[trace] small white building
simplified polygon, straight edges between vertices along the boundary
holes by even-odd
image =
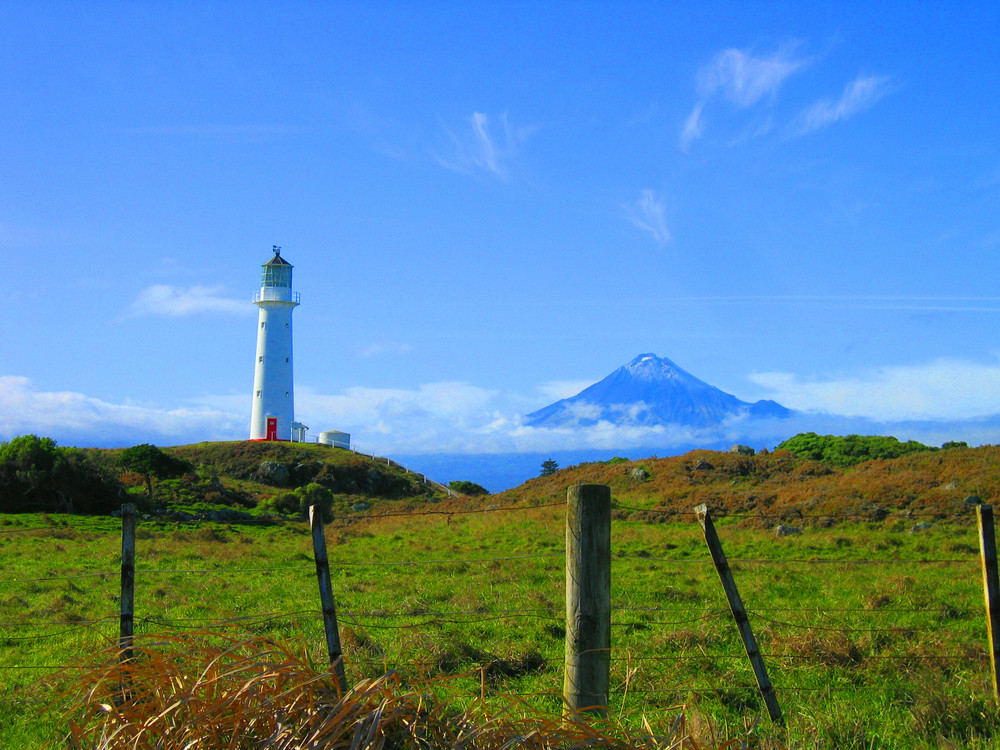
[[[300,302],[300,294],[292,291],[292,266],[280,256],[280,247],[274,246],[274,258],[262,265],[261,287],[252,300],[259,309],[250,433],[250,440],[292,440],[297,430],[301,440],[302,426],[294,421],[294,402],[292,348],[292,312]]]
[[[324,431],[319,434],[318,443],[325,445],[350,449],[350,434],[339,431]]]

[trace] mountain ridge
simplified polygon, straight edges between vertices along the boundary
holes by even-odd
[[[650,353],[642,353],[604,378],[571,397],[559,400],[525,416],[525,425],[533,427],[585,427],[604,422],[625,426],[677,425],[700,428],[716,426],[735,419],[758,418],[784,418],[794,415],[793,411],[771,400],[760,400],[754,403],[746,402],[701,380],[666,358]]]

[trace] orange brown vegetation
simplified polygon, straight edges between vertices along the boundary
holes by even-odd
[[[136,650],[133,663],[118,664],[116,651],[105,654],[111,664],[94,668],[77,679],[82,697],[65,744],[72,748],[179,750],[183,748],[258,748],[276,750],[308,748],[461,748],[488,750],[516,747],[542,750],[593,747],[621,749],[697,750],[701,746],[688,735],[683,714],[667,718],[669,725],[657,733],[647,722],[643,731],[629,731],[612,721],[588,723],[566,717],[546,718],[517,702],[493,713],[480,704],[460,710],[434,696],[442,685],[415,685],[396,672],[359,682],[342,694],[330,672],[309,662],[308,656],[268,640],[230,640],[192,636],[160,639]],[[739,747],[738,739],[720,747]]]
[[[887,514],[958,516],[974,520],[965,498],[975,495],[988,504],[1000,496],[1000,445],[913,454],[894,459],[869,461],[849,468],[832,467],[782,451],[749,456],[701,449],[680,456],[611,463],[597,462],[569,467],[547,477],[538,477],[491,499],[495,504],[542,503],[564,498],[566,487],[577,483],[610,485],[618,516],[651,521],[670,521],[671,513],[688,514],[699,504],[708,504],[715,513],[748,515],[747,524],[774,525],[780,523],[829,523],[846,514],[856,520],[882,520]]]

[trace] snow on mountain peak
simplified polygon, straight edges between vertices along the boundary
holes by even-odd
[[[706,426],[751,415],[778,417],[790,415],[789,410],[770,402],[746,403],[687,372],[668,359],[647,352],[639,355],[599,382],[588,387],[575,396],[552,404],[527,416],[527,424],[531,426],[589,426],[603,421],[621,425],[639,425],[670,424],[690,426]],[[622,408],[642,404],[642,410]]]

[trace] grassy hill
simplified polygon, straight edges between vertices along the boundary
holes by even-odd
[[[275,503],[318,487],[332,495],[336,516],[326,530],[348,677],[371,712],[347,722],[345,747],[359,726],[368,731],[413,695],[420,720],[403,724],[430,733],[426,720],[439,716],[443,729],[477,726],[463,711],[517,721],[541,715],[549,729],[519,724],[514,735],[468,747],[502,747],[518,734],[539,738],[534,747],[582,747],[559,735],[565,620],[565,489],[576,482],[609,484],[613,493],[612,712],[616,720],[598,728],[620,738],[606,747],[646,746],[621,738],[640,732],[676,737],[678,748],[722,747],[727,739],[762,748],[995,747],[1000,728],[991,692],[974,513],[966,498],[997,499],[999,448],[937,450],[840,468],[780,451],[752,456],[708,451],[633,461],[622,458],[567,467],[496,496],[452,498],[392,462],[314,445],[232,442],[164,448],[191,466],[181,477],[155,480],[150,501],[144,478],[116,466],[122,451],[87,451],[84,458],[146,509],[137,531],[136,620],[144,700],[119,713],[117,658],[120,522],[106,514],[0,513],[0,556],[5,568],[0,594],[0,747],[61,746],[71,718],[88,732],[80,747],[95,747],[102,732],[124,731],[110,747],[131,747],[129,731],[145,739],[135,747],[182,747],[183,733],[229,731],[251,747],[302,747],[311,721],[343,715],[333,710],[310,536],[304,523],[273,511]],[[721,535],[790,726],[786,733],[754,719],[763,710],[692,508],[703,501],[717,510]],[[296,707],[287,746],[265,741]],[[286,667],[302,678],[303,690],[286,690],[278,672]],[[803,527],[800,534],[779,537],[768,527],[781,522]],[[160,723],[149,729],[150,705]],[[224,746],[204,736],[200,746]],[[220,509],[246,517],[217,517]],[[388,677],[400,684],[383,692]]]
[[[680,456],[634,460],[619,458],[567,467],[490,497],[451,499],[447,506],[475,507],[485,504],[509,506],[536,505],[564,499],[566,487],[580,482],[610,485],[620,517],[661,522],[672,513],[687,513],[704,502],[718,514],[741,515],[745,524],[770,526],[779,523],[829,524],[844,516],[881,521],[887,514],[952,516],[970,511],[976,497],[986,504],[1000,496],[1000,446],[921,451],[894,458],[865,461],[846,467],[798,456],[785,449],[749,455],[698,449]],[[320,497],[340,516],[386,502],[403,509],[449,500],[450,490],[385,458],[379,458],[314,444],[240,441],[202,443],[161,449],[186,464],[186,470],[156,480],[121,465],[123,450],[61,449],[35,438],[38,443],[0,461],[0,506],[14,497],[37,495],[37,502],[26,503],[28,510],[104,512],[128,501],[136,502],[144,513],[181,513],[186,520],[217,510],[237,520],[268,515],[297,515],[304,506]],[[0,512],[18,509],[1,506]]]

